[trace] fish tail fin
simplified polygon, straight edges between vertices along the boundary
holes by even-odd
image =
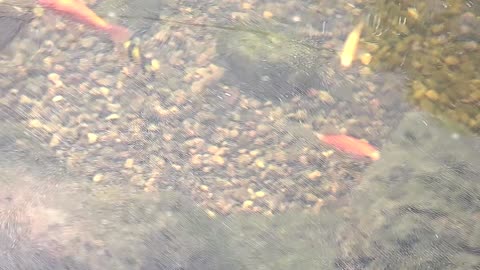
[[[132,35],[130,31],[126,28],[121,26],[115,25],[111,25],[108,30],[112,40],[117,43],[123,43],[127,41],[131,38]]]

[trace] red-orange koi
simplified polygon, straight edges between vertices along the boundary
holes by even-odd
[[[67,16],[75,20],[91,26],[101,31],[108,33],[114,42],[122,43],[130,39],[131,35],[130,31],[124,27],[108,23],[100,17],[85,4],[79,0],[38,0],[38,3],[44,8],[52,10],[56,12]]]
[[[325,135],[316,133],[316,136],[324,143],[332,146],[341,151],[355,156],[362,157],[368,157],[373,160],[378,160],[380,157],[380,153],[374,146],[370,145],[367,141],[359,139],[346,135],[341,134],[339,135]]]

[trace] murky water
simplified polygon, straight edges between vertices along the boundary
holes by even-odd
[[[110,34],[28,1],[11,0],[0,3],[0,76],[1,150],[0,233],[0,269],[473,269],[480,268],[480,203],[478,126],[480,122],[479,53],[479,5],[473,1],[167,1],[86,1],[89,7],[108,22],[127,27],[133,36],[126,44],[114,44]],[[339,60],[347,37],[360,22],[364,24],[352,66],[344,67]],[[345,135],[359,139],[342,150],[320,140],[320,135]],[[379,159],[351,154],[366,141],[381,154]]]

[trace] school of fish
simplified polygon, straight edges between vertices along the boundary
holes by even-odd
[[[102,32],[109,34],[112,41],[116,43],[122,43],[127,41],[130,39],[131,35],[130,31],[126,28],[118,25],[108,23],[100,17],[92,10],[85,4],[79,0],[37,0],[38,4],[44,8],[65,16],[94,28]]]

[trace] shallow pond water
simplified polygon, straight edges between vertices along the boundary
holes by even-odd
[[[480,8],[474,1],[327,1],[85,1],[88,7],[108,23],[127,29],[133,35],[125,42],[117,42],[109,29],[84,24],[85,19],[63,14],[55,7],[42,7],[34,1],[7,0],[0,3],[0,116],[0,163],[2,188],[0,199],[0,269],[297,269],[476,269],[480,267],[480,210],[479,157],[480,89],[478,72]],[[344,66],[340,60],[345,42],[359,23],[363,25],[352,65]]]

